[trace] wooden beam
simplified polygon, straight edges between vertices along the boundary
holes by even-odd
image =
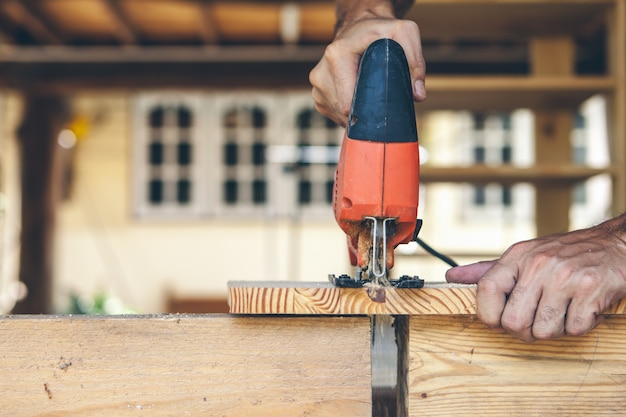
[[[24,23],[27,26],[30,33],[43,44],[60,45],[64,43],[64,39],[60,34],[58,30],[41,9],[39,3],[32,0],[14,0],[10,2],[12,6],[20,9],[25,19]]]
[[[213,12],[212,5],[209,3],[200,2],[197,6],[200,8],[201,19],[203,23],[201,27],[201,37],[204,43],[208,45],[214,45],[219,43],[219,34],[217,28],[217,22]]]
[[[137,45],[139,37],[134,26],[120,5],[120,0],[104,0],[105,3],[115,20],[115,25],[117,29],[116,34],[120,40],[124,45]]]
[[[510,166],[490,166],[450,167],[422,166],[420,170],[420,183],[442,182],[484,184],[494,183],[505,184],[513,184],[521,182],[536,184],[554,184],[564,186],[569,186],[588,179],[596,175],[605,174],[615,175],[619,168],[592,168],[584,166],[568,164],[555,164],[551,165],[535,166],[525,168]]]
[[[370,320],[365,317],[326,317],[288,318],[166,315],[156,316],[79,317],[21,316],[0,318],[0,356],[3,370],[0,374],[0,414],[9,416],[56,415],[89,417],[106,415],[129,416],[144,413],[154,417],[177,416],[332,416],[336,415],[361,417],[371,415],[370,340]]]
[[[570,139],[573,126],[574,110],[569,107],[551,110],[535,110],[535,164],[541,166],[571,163],[571,146]],[[551,184],[536,184],[535,208],[536,236],[543,236],[554,233],[565,232],[569,230],[569,213],[572,202],[572,187],[567,185]],[[538,78],[547,77],[571,77],[574,72],[575,53],[574,40],[568,37],[531,38],[531,59],[533,75]]]
[[[262,282],[246,281],[232,281],[228,283],[230,312],[234,314],[279,314],[326,315],[365,315],[380,314],[403,315],[434,315],[447,316],[476,314],[475,303],[476,286],[441,283],[426,283],[424,288],[416,289],[379,288],[375,290],[368,288],[337,288],[329,283],[266,281]],[[607,314],[626,314],[626,299],[610,308]]]
[[[15,35],[14,30],[15,32],[16,27],[15,23],[5,15],[0,6],[0,43],[5,43],[10,40],[11,42],[15,42]]]
[[[535,162],[537,166],[551,166],[570,163],[571,159],[571,146],[570,139],[573,126],[573,112],[569,110],[535,112]],[[536,184],[536,196],[535,200],[537,236],[544,236],[549,234],[565,232],[569,230],[569,213],[572,202],[572,184],[562,184],[546,182]]]
[[[14,309],[14,313],[42,314],[52,312],[51,291],[52,287],[54,234],[56,207],[61,195],[62,168],[57,137],[69,117],[68,103],[64,97],[55,95],[25,94],[23,118],[17,133],[20,147],[21,181],[21,229],[19,279],[26,285],[28,292],[26,298],[18,302]]]
[[[623,117],[626,113],[626,1],[615,0],[611,12],[607,14],[607,50],[610,51],[607,55],[609,73],[616,79],[616,85],[612,93],[607,95],[607,106],[611,159],[612,164],[621,168],[613,180],[612,187],[613,191],[612,208],[613,215],[617,215],[626,211],[626,117]]]
[[[606,416],[620,414],[626,389],[626,316],[607,317],[603,324],[585,336],[564,338],[550,341],[538,341],[530,345],[514,339],[509,335],[492,331],[484,326],[472,316],[415,316],[409,318],[409,352],[406,367],[408,387],[408,415],[414,417],[452,415],[478,416],[482,415],[531,416]]]

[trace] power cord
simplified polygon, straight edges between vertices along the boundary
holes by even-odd
[[[443,261],[452,267],[459,266],[454,260],[447,256],[439,252],[430,246],[421,239],[418,236],[413,239],[428,253]]]

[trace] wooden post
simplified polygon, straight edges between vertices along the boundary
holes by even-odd
[[[535,110],[535,165],[564,164],[571,162],[571,152],[570,137],[573,124],[573,109]],[[536,220],[536,236],[542,236],[569,230],[569,212],[572,200],[571,186],[547,182],[536,184],[535,214]],[[574,71],[575,54],[574,41],[569,37],[558,37],[554,38],[536,38],[531,40],[531,64],[533,76],[538,77],[561,77],[572,76]]]
[[[23,119],[17,133],[20,148],[22,207],[21,212],[21,247],[19,269],[19,278],[25,285],[28,292],[25,298],[16,304],[13,313],[51,313],[51,299],[53,256],[53,240],[55,217],[55,209],[60,196],[61,170],[57,137],[68,117],[68,108],[65,98],[56,95],[36,94],[27,93],[24,97]]]
[[[566,164],[571,162],[571,150],[570,139],[573,123],[572,110],[559,110],[549,111],[545,110],[540,112],[535,112],[535,148],[536,152],[535,159],[537,165]],[[536,184],[536,194],[535,205],[537,236],[544,236],[550,234],[569,231],[569,213],[572,202],[572,184],[546,180]]]
[[[614,78],[615,86],[608,98],[607,103],[611,158],[611,164],[617,168],[617,172],[613,177],[613,200],[612,209],[614,216],[623,213],[626,209],[626,76],[626,1],[616,0],[613,10],[607,14],[607,50],[611,52],[607,55],[609,73]]]

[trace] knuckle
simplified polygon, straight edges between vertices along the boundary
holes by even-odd
[[[324,53],[324,58],[331,62],[331,63],[335,62],[340,59],[344,54],[345,48],[343,44],[343,40],[337,39],[331,43],[326,46]]]
[[[529,328],[518,316],[509,314],[504,314],[501,319],[501,326],[509,332],[517,334],[521,333]]]
[[[414,37],[420,35],[419,27],[415,21],[409,20],[398,19],[396,20],[392,20],[390,29],[393,34],[401,34],[404,36],[408,35]]]
[[[501,326],[500,322],[499,317],[494,317],[491,315],[486,314],[486,313],[479,308],[478,307],[477,315],[479,320],[485,325],[490,328],[500,328]]]
[[[580,336],[588,332],[593,329],[595,320],[590,317],[586,318],[582,316],[576,316],[567,327],[566,331],[568,335],[576,336]]]
[[[514,257],[518,257],[523,254],[528,253],[530,244],[527,240],[523,242],[519,242],[512,245],[505,251],[502,257],[504,258],[505,257],[509,256]]]
[[[477,286],[477,291],[484,293],[489,294],[497,293],[499,288],[498,289],[498,285],[496,281],[492,279],[487,277],[483,277],[482,279],[478,281]]]
[[[584,294],[591,294],[602,284],[603,278],[597,271],[593,270],[586,270],[584,274],[580,278],[578,285],[579,290]],[[573,271],[569,270],[567,276],[572,276]]]
[[[533,335],[536,339],[541,340],[545,340],[555,338],[561,335],[557,332],[553,331],[546,328],[537,328],[533,327],[532,332]]]

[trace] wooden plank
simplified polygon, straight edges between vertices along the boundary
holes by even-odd
[[[224,315],[198,316],[171,315],[167,316],[72,317],[18,316],[0,318],[0,415],[16,417],[40,415],[53,416],[124,416],[142,413],[152,416],[332,416],[371,416],[370,339],[370,321],[366,317],[302,318],[233,317]]]
[[[523,168],[512,166],[480,166],[476,165],[467,167],[440,167],[424,165],[420,169],[420,179],[421,183],[438,182],[469,183],[479,183],[486,184],[490,183],[513,184],[521,182],[534,183],[551,183],[563,185],[572,185],[577,182],[586,180],[596,175],[607,173],[613,175],[618,172],[618,168],[592,168],[584,166],[567,164],[555,164]]]
[[[532,38],[530,42],[532,73],[537,76],[570,76],[574,74],[575,58],[575,47],[574,40],[570,37],[558,36],[560,37],[538,38]]]
[[[474,310],[475,288],[470,286],[453,286],[446,284],[429,284],[428,288],[416,289],[374,288],[337,288],[329,283],[299,282],[252,282],[238,281],[228,283],[230,314],[275,314],[334,315],[359,314],[363,315],[380,314],[405,315],[418,314],[471,314]]]
[[[329,283],[268,281],[262,282],[232,281],[228,283],[230,314],[274,314],[323,315],[365,315],[380,314],[403,315],[434,315],[447,316],[475,314],[475,286],[440,283],[426,283],[425,288],[413,289],[381,288],[376,291],[366,288],[337,288]],[[626,299],[608,309],[611,314],[626,314]]]
[[[497,333],[484,327],[474,316],[452,317],[410,316],[409,331],[408,393],[409,415],[415,417],[465,415],[470,416],[597,416],[622,415],[624,408],[623,403],[626,391],[626,317],[607,317],[604,323],[587,335],[526,344],[506,334]]]

